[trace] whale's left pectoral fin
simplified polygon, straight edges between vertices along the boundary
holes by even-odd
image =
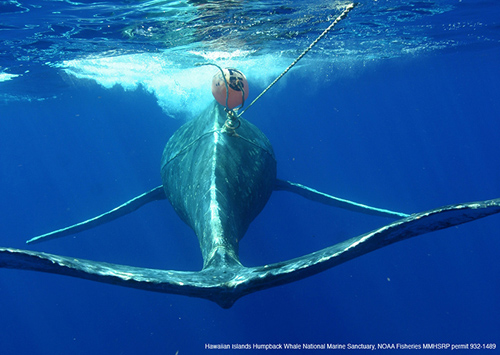
[[[329,195],[306,186],[297,183],[293,183],[288,181],[277,179],[274,190],[278,191],[280,190],[292,192],[304,197],[310,200],[322,203],[328,205],[361,213],[392,218],[404,218],[409,216],[408,214],[374,207]]]
[[[60,229],[35,237],[27,241],[26,243],[36,243],[53,239],[81,232],[102,224],[109,222],[134,211],[146,204],[153,201],[164,199],[166,198],[163,186],[159,186],[132,199],[113,209],[98,216],[65,228]]]
[[[360,256],[394,243],[427,233],[451,227],[495,214],[500,213],[500,198],[491,200],[460,204],[446,206],[424,212],[414,214],[357,237],[352,238],[332,246],[307,255],[286,261],[259,267],[255,267],[251,269],[252,279],[248,283],[253,284],[253,288],[250,292],[296,281],[318,273]]]
[[[62,256],[47,253],[8,248],[0,248],[0,268],[5,268],[36,271],[69,276],[105,283],[156,292],[175,294],[204,298],[214,301],[226,308],[233,304],[225,303],[226,297],[222,297],[218,294],[224,291],[218,282],[216,275],[201,271],[197,272],[153,269],[101,262]]]

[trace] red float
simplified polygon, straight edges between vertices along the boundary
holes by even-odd
[[[231,68],[224,68],[223,70],[229,89],[229,95],[227,98],[227,107],[226,104],[226,87],[222,73],[218,73],[213,77],[212,84],[212,93],[217,102],[229,109],[232,109],[243,104],[248,97],[249,91],[247,79],[241,71]]]

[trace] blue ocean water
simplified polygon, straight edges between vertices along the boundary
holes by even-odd
[[[109,262],[164,269],[197,270],[203,265],[197,239],[165,200],[153,203],[121,219],[80,234],[27,247],[25,239],[92,217],[160,184],[160,159],[166,141],[181,124],[199,114],[211,101],[210,81],[215,69],[194,64],[208,61],[241,69],[249,80],[252,100],[341,12],[347,2],[125,1],[8,1],[0,3],[0,145],[1,245]],[[267,135],[273,145],[278,163],[278,176],[348,199],[409,213],[455,203],[499,197],[500,45],[500,4],[495,1],[362,1],[329,35],[244,115]],[[284,343],[345,344],[408,343],[500,344],[499,238],[500,218],[495,216],[392,245],[307,279],[242,297],[228,311],[206,300],[134,290],[56,275],[6,269],[0,270],[0,354],[150,354],[237,353],[243,351],[207,350],[205,344],[280,344]],[[389,223],[389,219],[361,215],[324,206],[285,192],[275,192],[240,244],[240,256],[244,265],[261,265],[303,255]]]

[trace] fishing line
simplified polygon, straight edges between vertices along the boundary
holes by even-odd
[[[329,26],[329,27],[322,32],[300,55],[296,58],[294,62],[289,65],[289,67],[284,70],[277,78],[252,101],[237,117],[241,117],[243,114],[245,112],[261,97],[280,79],[300,60],[329,32],[333,29],[336,24],[346,17],[349,12],[358,4],[356,3],[350,3],[346,8]]]

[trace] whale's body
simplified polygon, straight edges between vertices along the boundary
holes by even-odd
[[[256,126],[241,118],[240,124],[234,133],[223,129],[227,117],[223,107],[214,102],[198,119],[185,124],[171,137],[164,150],[161,167],[162,180],[165,193],[178,215],[194,230],[199,240],[204,262],[204,268],[219,264],[222,258],[226,263],[238,263],[238,243],[243,237],[249,225],[265,206],[274,188],[276,180],[276,162],[271,144],[265,135]]]
[[[48,272],[147,290],[206,298],[227,309],[239,298],[249,293],[302,279],[387,245],[419,235],[470,221],[500,212],[500,199],[452,205],[410,215],[372,207],[331,196],[299,184],[276,179],[276,162],[271,145],[263,133],[252,124],[241,118],[237,126],[226,126],[226,113],[222,107],[214,102],[200,117],[182,126],[170,139],[163,154],[161,172],[163,184],[129,201],[110,211],[89,220],[33,238],[29,242],[37,242],[77,233],[130,213],[148,202],[168,198],[177,213],[195,232],[199,240],[204,262],[202,271],[159,270],[78,259],[32,251],[0,247],[0,267]],[[238,259],[238,244],[252,221],[263,209],[274,189],[293,192],[318,202],[355,211],[400,219],[381,228],[307,255],[283,262],[255,267],[244,267]]]

